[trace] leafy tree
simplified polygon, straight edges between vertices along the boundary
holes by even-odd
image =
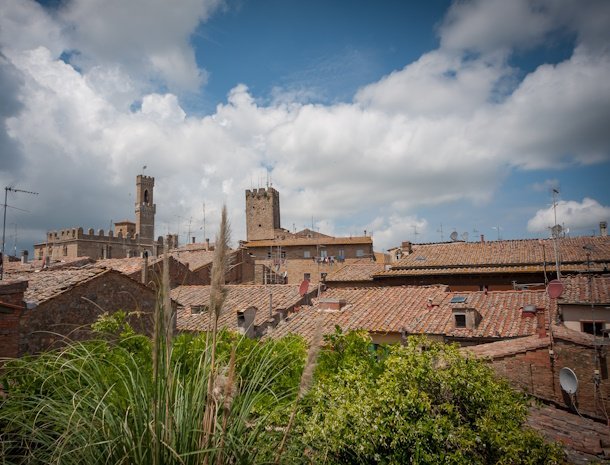
[[[514,391],[504,382],[495,378],[491,370],[480,361],[461,356],[457,347],[433,342],[421,337],[410,337],[405,346],[391,346],[380,353],[370,350],[370,341],[364,333],[343,334],[339,330],[327,339],[329,346],[320,357],[316,383],[304,401],[291,446],[294,461],[299,455],[314,463],[395,464],[415,463],[422,464],[450,463],[455,464],[521,464],[563,463],[563,454],[557,446],[547,444],[539,435],[523,426],[527,411],[524,397]]]

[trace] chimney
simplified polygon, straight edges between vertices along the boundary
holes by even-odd
[[[192,239],[192,244],[195,244],[196,240],[196,237],[193,236]]]
[[[537,308],[536,310],[537,326],[537,333],[539,337],[540,338],[544,338],[547,336],[546,331],[546,323],[545,312],[544,308]]]
[[[340,311],[346,304],[346,300],[342,299],[320,299],[318,304],[319,310],[330,311]]]
[[[27,264],[28,262],[28,257],[29,253],[28,250],[23,250],[21,254],[21,263],[23,264]]]
[[[601,221],[599,225],[600,229],[600,236],[605,237],[607,237],[607,222],[605,221]]]
[[[481,234],[480,237],[480,242],[483,243],[485,242],[485,239],[484,234]]]
[[[205,239],[206,245],[206,250],[208,250],[209,252],[210,248],[210,239],[208,238]]]
[[[402,253],[408,255],[412,253],[412,243],[409,241],[403,241],[401,245],[401,247]]]
[[[144,252],[142,268],[141,279],[142,284],[147,285],[148,281],[148,254]]]
[[[256,335],[256,329],[254,323],[257,311],[257,307],[252,306],[242,311],[237,311],[237,321],[238,331],[243,334],[250,338],[254,338]]]

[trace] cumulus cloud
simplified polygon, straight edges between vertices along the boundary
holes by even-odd
[[[536,10],[531,2],[455,2],[440,29],[441,47],[383,78],[360,89],[352,102],[329,105],[308,103],[307,93],[275,90],[270,103],[261,103],[244,84],[236,86],[212,114],[202,117],[189,116],[180,103],[178,89],[197,89],[206,73],[197,67],[188,39],[197,24],[219,7],[218,1],[187,1],[181,9],[162,1],[150,8],[148,1],[102,3],[82,0],[67,3],[52,16],[32,1],[0,0],[0,44],[6,56],[0,74],[7,110],[0,109],[8,131],[0,143],[11,147],[10,155],[3,154],[0,182],[11,183],[19,165],[23,168],[20,182],[41,192],[26,225],[42,237],[45,229],[70,226],[108,227],[110,221],[133,217],[133,180],[144,164],[156,179],[157,235],[184,228],[185,218],[202,228],[203,202],[210,231],[223,203],[228,203],[237,240],[245,238],[243,189],[264,185],[267,171],[281,194],[282,227],[311,225],[312,215],[323,233],[360,234],[363,229],[374,232],[376,247],[387,248],[428,229],[427,219],[416,213],[418,208],[464,201],[478,206],[491,200],[505,176],[513,170],[588,164],[608,160],[610,108],[610,59],[599,38],[608,33],[599,26],[586,30],[582,12],[571,23],[551,2]],[[520,82],[505,58],[511,49],[541,42],[552,30],[569,27],[578,37],[572,57],[559,64],[539,66]],[[589,198],[564,213],[580,225],[576,212],[605,212],[608,207],[589,205]],[[527,229],[534,231],[546,220],[535,215]],[[604,3],[588,3],[601,16],[607,9]],[[478,45],[477,54],[465,53]],[[150,80],[161,80],[154,89]]]
[[[579,230],[596,228],[601,221],[608,221],[610,218],[610,207],[602,205],[594,199],[588,198],[584,198],[582,202],[574,201],[558,201],[556,207],[557,223],[572,230]],[[549,230],[555,223],[555,213],[552,206],[549,208],[537,211],[534,217],[529,220],[527,224],[528,231],[533,232],[544,232]]]

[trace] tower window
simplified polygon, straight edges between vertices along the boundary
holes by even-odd
[[[148,190],[145,190],[144,193],[144,203],[148,203],[149,202],[148,195]]]

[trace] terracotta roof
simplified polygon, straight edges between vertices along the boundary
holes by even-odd
[[[564,289],[562,294],[558,299],[560,304],[610,304],[610,274],[603,275],[585,275],[565,276],[561,278],[564,285]]]
[[[140,257],[130,257],[132,258],[106,259],[98,260],[95,264],[95,266],[113,269],[122,273],[129,275],[134,273],[141,272],[144,263],[144,259]],[[152,258],[147,261],[149,266],[158,262],[162,261],[162,257]]]
[[[41,270],[44,264],[44,260],[31,260],[24,264],[19,261],[13,262],[4,262],[4,274],[8,273],[12,274],[17,273],[29,273]],[[58,269],[70,267],[80,267],[91,263],[95,261],[88,257],[80,257],[70,258],[66,257],[58,261],[51,261],[47,269]]]
[[[555,262],[554,244],[552,239],[524,239],[518,240],[475,242],[460,242],[413,245],[413,253],[405,256],[393,266],[393,269],[430,268],[452,267],[511,266],[533,265],[540,266],[544,261],[552,267]],[[562,264],[582,264],[588,261],[599,263],[610,263],[610,237],[576,237],[558,239],[558,246]],[[585,246],[590,250],[585,250]]]
[[[40,304],[74,288],[83,283],[114,271],[102,268],[90,267],[85,268],[53,270],[44,270],[37,273],[32,273],[27,276],[28,283],[28,287],[24,295],[24,300],[29,303]]]
[[[281,337],[290,333],[298,333],[310,341],[315,327],[314,320],[319,313],[323,318],[324,333],[333,331],[334,326],[338,325],[345,330],[362,329],[379,333],[399,333],[403,330],[412,334],[431,334],[459,338],[513,338],[529,336],[536,333],[536,318],[522,316],[522,310],[525,305],[533,304],[538,308],[549,309],[549,300],[545,291],[527,291],[469,292],[446,292],[442,286],[401,286],[397,287],[344,288],[330,289],[323,294],[323,299],[341,299],[347,302],[341,311],[332,312],[321,310],[319,302],[314,301],[314,306],[289,317],[286,321],[279,324],[271,333],[271,337]],[[453,308],[473,308],[483,317],[477,327],[472,329],[454,327]],[[452,298],[457,296],[466,297],[466,302],[462,304],[451,304]]]
[[[265,240],[248,241],[244,243],[244,246],[249,248],[279,246],[308,246],[325,245],[358,244],[373,244],[371,236],[356,236],[354,237],[338,237],[300,238],[296,238]]]
[[[531,405],[527,424],[538,431],[549,440],[561,442],[566,448],[568,463],[574,464],[607,463],[609,458],[602,445],[610,443],[610,433],[607,425],[548,405]]]
[[[254,324],[261,325],[270,319],[269,311],[270,291],[272,295],[273,312],[287,309],[297,304],[302,298],[299,292],[299,285],[227,285],[226,288],[228,292],[219,321],[219,326],[237,330],[237,312],[243,311],[252,306],[258,309]],[[207,331],[210,324],[208,312],[192,313],[188,307],[207,307],[209,303],[211,286],[180,286],[170,291],[171,298],[184,308],[178,310],[177,329],[185,331]]]
[[[357,263],[349,263],[340,269],[328,274],[326,280],[328,282],[342,282],[365,281],[373,281],[372,275],[376,273],[384,270],[384,264],[368,260]]]
[[[429,276],[433,275],[437,276],[467,274],[475,273],[479,274],[518,273],[542,273],[544,270],[543,264],[537,265],[496,265],[474,266],[447,267],[433,268],[393,268],[389,270],[379,272],[374,274],[373,278],[405,276]],[[566,273],[583,272],[589,269],[586,264],[562,264],[561,268],[562,272]],[[555,268],[553,264],[547,263],[546,270],[549,274],[554,273]],[[601,272],[604,268],[599,266],[594,269]]]
[[[180,262],[188,266],[188,267],[192,272],[212,263],[214,256],[214,251],[210,251],[203,247],[199,248],[183,248],[170,251],[170,256],[171,256]]]
[[[532,336],[519,338],[499,341],[481,344],[474,346],[463,347],[459,350],[464,354],[469,353],[477,357],[499,358],[529,351],[541,348],[546,347],[550,344],[549,336],[541,338],[537,335]]]

